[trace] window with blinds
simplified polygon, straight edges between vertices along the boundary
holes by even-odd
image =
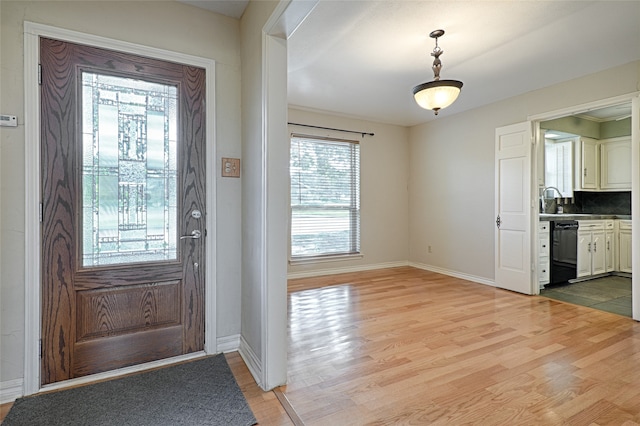
[[[290,171],[291,183],[291,260],[317,257],[358,254],[360,250],[360,160],[359,145],[357,141],[323,138],[293,134],[291,141]]]

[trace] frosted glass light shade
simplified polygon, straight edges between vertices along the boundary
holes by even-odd
[[[421,84],[413,88],[414,97],[419,106],[425,109],[435,110],[436,115],[440,109],[445,108],[453,103],[457,98],[464,83],[456,80],[435,80],[430,82]]]

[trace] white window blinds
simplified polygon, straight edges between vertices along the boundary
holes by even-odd
[[[360,162],[359,145],[357,141],[322,138],[293,134],[291,141],[290,171],[291,183],[291,258],[296,259],[325,256],[358,254],[360,250]]]

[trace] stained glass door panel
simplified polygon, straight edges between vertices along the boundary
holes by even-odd
[[[176,151],[177,129],[177,90],[175,86],[89,72],[82,72],[82,131],[83,143],[82,188],[83,192],[82,209],[82,259],[84,267],[176,259],[177,170]]]

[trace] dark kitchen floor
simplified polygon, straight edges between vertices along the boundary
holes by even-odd
[[[568,283],[564,284],[547,285],[540,291],[540,295],[553,299],[567,302],[630,317],[632,316],[631,279],[629,278],[617,276],[610,276],[572,284]]]

